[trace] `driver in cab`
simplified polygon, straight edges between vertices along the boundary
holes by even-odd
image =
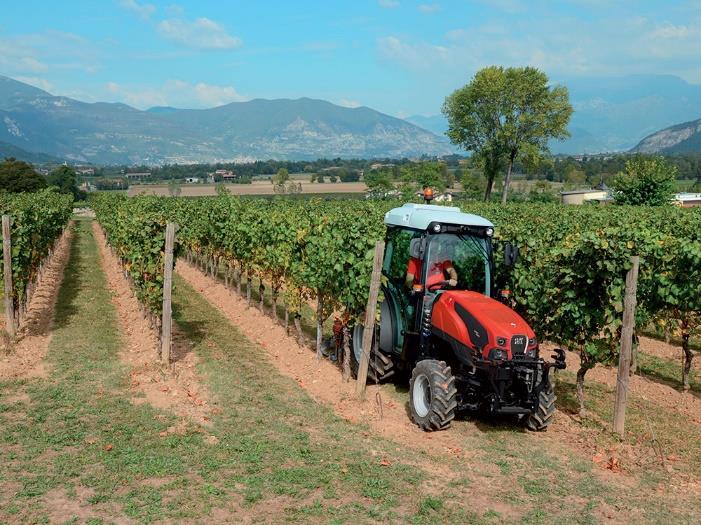
[[[426,290],[428,291],[446,285],[453,287],[457,286],[458,276],[452,262],[454,251],[453,246],[438,242],[437,246],[433,246],[429,251],[430,255],[428,259]],[[421,279],[423,263],[420,258],[416,257],[412,255],[408,261],[405,284],[409,288],[414,288],[416,285],[421,286]]]

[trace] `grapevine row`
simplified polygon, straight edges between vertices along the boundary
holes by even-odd
[[[71,196],[60,194],[50,190],[43,190],[35,193],[7,194],[0,193],[0,215],[10,215],[11,223],[11,238],[12,254],[11,258],[12,276],[12,296],[14,311],[21,318],[31,294],[32,287],[39,275],[42,265],[66,226],[71,216],[73,200]],[[0,258],[0,289],[4,290],[3,276],[4,272],[3,262]]]
[[[501,266],[497,241],[497,285],[511,289],[518,309],[542,337],[581,351],[584,371],[597,362],[610,360],[616,353],[622,314],[625,275],[632,254],[642,257],[637,312],[639,326],[654,319],[664,318],[692,330],[701,326],[701,209],[625,207],[568,207],[527,203],[508,206],[469,202],[462,210],[484,216],[496,223],[496,241],[509,239],[520,247],[521,261],[508,272]],[[148,303],[158,309],[164,223],[169,218],[179,224],[178,240],[186,250],[217,265],[224,265],[246,279],[256,277],[271,284],[274,298],[282,291],[287,307],[295,313],[304,297],[318,300],[322,314],[343,309],[355,316],[364,309],[370,277],[374,243],[384,235],[383,213],[400,203],[239,198],[225,195],[214,198],[189,199],[155,198],[102,198],[97,209],[99,218],[132,273]],[[107,215],[98,210],[111,207]]]

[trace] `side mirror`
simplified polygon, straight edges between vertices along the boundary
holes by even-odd
[[[504,265],[509,268],[514,266],[518,259],[519,253],[518,247],[514,245],[509,241],[506,241],[504,245]]]

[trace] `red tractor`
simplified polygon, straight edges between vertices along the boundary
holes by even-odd
[[[383,274],[386,278],[381,307],[381,321],[371,355],[368,376],[370,382],[381,382],[393,377],[398,370],[409,377],[409,399],[412,418],[425,431],[443,430],[449,427],[457,412],[476,412],[517,415],[531,431],[545,430],[553,420],[555,397],[549,375],[550,368],[565,368],[564,351],[556,350],[552,362],[546,362],[539,356],[539,344],[533,331],[520,315],[507,306],[506,294],[494,287],[493,224],[482,217],[461,212],[459,208],[418,204],[407,204],[388,212],[385,217],[387,228]],[[351,362],[356,372],[362,351],[362,325],[356,325],[351,332]],[[509,243],[504,243],[505,266],[513,266],[519,251]]]

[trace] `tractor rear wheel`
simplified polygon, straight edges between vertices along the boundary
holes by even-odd
[[[556,395],[555,395],[552,383],[551,383],[539,393],[538,405],[535,411],[526,417],[526,427],[532,431],[545,431],[554,419]]]
[[[387,380],[395,374],[395,364],[391,357],[380,350],[375,350],[374,337],[370,355],[367,379],[368,383],[379,383]],[[362,353],[362,340],[364,328],[361,324],[356,324],[351,331],[350,357],[351,369],[353,378],[357,378],[360,360]]]
[[[419,361],[412,371],[409,392],[411,416],[415,423],[425,431],[434,431],[447,429],[450,425],[455,416],[455,411],[457,406],[455,381],[450,368],[444,361],[430,360]]]

